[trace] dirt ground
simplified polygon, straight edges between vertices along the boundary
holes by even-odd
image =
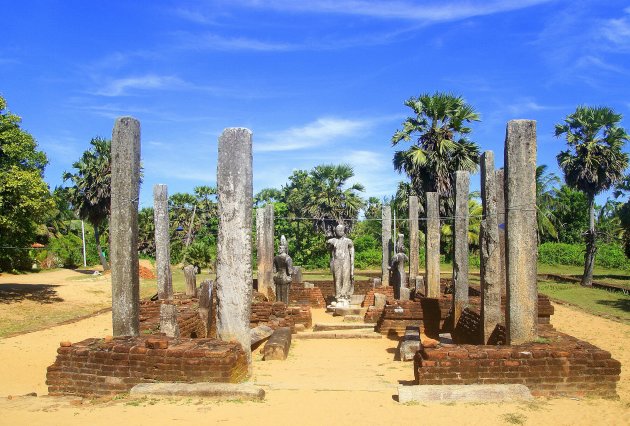
[[[252,382],[263,387],[267,393],[264,402],[225,401],[215,402],[194,398],[170,399],[124,397],[111,400],[88,400],[48,397],[45,383],[46,367],[54,362],[59,341],[75,341],[111,334],[111,312],[77,322],[0,340],[0,424],[23,425],[47,425],[74,424],[111,425],[116,423],[134,425],[154,425],[190,422],[261,425],[386,424],[400,422],[439,425],[484,425],[507,424],[548,425],[630,425],[630,326],[580,312],[564,306],[556,305],[556,313],[551,319],[556,328],[608,350],[622,363],[622,378],[618,386],[619,400],[583,399],[537,399],[533,402],[490,404],[438,403],[400,404],[394,399],[398,384],[409,383],[413,378],[412,363],[393,361],[396,342],[388,339],[370,340],[294,340],[289,357],[286,361],[261,361],[259,353],[255,352]],[[54,284],[61,298],[79,303],[82,297],[108,302],[107,284],[85,281],[81,288],[65,270],[36,275],[35,284]],[[315,322],[331,322],[332,318],[319,309],[314,314]],[[14,281],[18,278],[27,285],[32,275],[8,276]],[[86,290],[93,284],[104,293],[95,294]],[[7,280],[7,276],[0,276],[0,285]],[[23,396],[34,391],[39,397]]]

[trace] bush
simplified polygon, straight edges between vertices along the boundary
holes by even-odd
[[[359,252],[355,252],[355,269],[365,269],[379,267],[381,266],[381,251],[377,249],[371,249],[367,250],[363,250]]]
[[[557,265],[561,265],[584,266],[585,245],[581,244],[571,244],[547,242],[539,245],[539,261],[544,264]],[[623,248],[619,244],[609,243],[607,244],[599,244],[595,260],[596,266],[608,268],[625,269],[630,269],[630,260],[625,256]]]
[[[61,266],[69,268],[74,268],[83,264],[82,242],[81,238],[71,233],[57,238],[52,239],[49,243],[47,252],[43,250],[42,255],[46,254],[46,257],[50,258],[50,253],[53,253],[54,257],[55,266]]]

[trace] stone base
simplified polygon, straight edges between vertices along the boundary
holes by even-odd
[[[216,400],[248,400],[259,401],[263,400],[265,396],[265,392],[262,388],[246,384],[214,383],[145,383],[136,385],[130,390],[130,394],[134,396],[171,396],[194,397],[210,398]]]
[[[417,402],[498,402],[525,401],[533,399],[531,392],[525,385],[457,385],[439,386],[435,385],[413,386],[398,386],[398,402],[402,403]]]

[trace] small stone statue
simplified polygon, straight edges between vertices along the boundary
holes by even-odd
[[[395,299],[400,300],[401,288],[407,288],[407,280],[405,268],[405,264],[409,259],[405,253],[404,238],[404,234],[398,234],[398,239],[395,246],[395,254],[392,259],[392,263],[389,268],[391,272],[391,279],[394,289],[394,295]]]
[[[273,272],[274,276],[273,279],[275,286],[276,301],[281,301],[288,305],[289,301],[289,290],[292,280],[293,266],[291,257],[288,254],[288,244],[284,235],[282,234],[278,250],[279,254],[273,258]]]
[[[345,226],[341,224],[334,229],[336,237],[326,240],[327,249],[331,252],[331,269],[335,286],[337,303],[344,303],[349,306],[350,297],[354,291],[354,246],[352,240],[345,236]]]

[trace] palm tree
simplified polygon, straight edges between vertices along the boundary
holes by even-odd
[[[595,208],[595,196],[603,191],[607,190],[623,179],[624,170],[628,167],[628,155],[622,151],[625,142],[629,140],[629,136],[623,128],[618,125],[623,117],[607,107],[597,107],[579,106],[574,113],[566,117],[563,122],[555,125],[555,137],[565,135],[569,149],[560,152],[557,156],[558,164],[563,171],[567,185],[585,193],[589,203],[589,228],[585,235],[586,242],[585,265],[581,286],[592,286],[593,271],[596,253]]]
[[[95,240],[100,260],[104,270],[108,271],[109,267],[100,244],[100,226],[109,218],[111,195],[110,189],[111,179],[111,141],[97,137],[90,141],[92,147],[83,153],[80,159],[71,166],[76,169],[75,173],[64,172],[63,177],[64,181],[69,180],[74,184],[68,188],[68,198],[78,216],[92,224],[94,231]]]
[[[554,212],[556,209],[556,192],[555,185],[559,184],[560,180],[555,174],[547,171],[548,165],[539,165],[536,169],[536,200],[538,241],[542,242],[546,237],[550,237],[556,240],[558,239],[558,234],[556,226],[558,222]]]
[[[396,131],[392,138],[392,145],[396,145],[402,141],[412,141],[412,146],[408,149],[395,152],[393,162],[395,169],[408,175],[416,193],[420,195],[432,191],[438,192],[444,201],[443,210],[449,216],[452,210],[453,173],[458,170],[476,171],[479,161],[479,147],[466,137],[472,130],[466,125],[471,122],[480,120],[479,114],[461,97],[437,92],[432,95],[423,93],[419,98],[411,97],[404,104],[413,110],[414,116],[408,118],[402,123],[403,129]]]
[[[309,187],[304,193],[305,197],[304,204],[306,214],[313,219],[313,223],[316,229],[323,231],[328,235],[332,235],[336,224],[345,224],[349,233],[353,225],[353,221],[357,219],[359,211],[363,208],[366,202],[357,194],[364,191],[364,186],[357,182],[346,188],[348,181],[355,175],[352,167],[346,164],[336,165],[319,165],[310,171]]]

